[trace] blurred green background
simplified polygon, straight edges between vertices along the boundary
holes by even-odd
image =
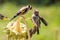
[[[60,0],[0,0],[0,13],[10,18],[12,18],[15,13],[23,6],[28,5],[32,5],[33,9],[38,9],[40,13],[40,17],[41,16],[48,22],[48,26],[45,27],[43,23],[41,23],[40,34],[39,35],[35,34],[33,36],[31,39],[32,40],[60,40]],[[0,20],[0,40],[7,40],[7,37],[5,31],[4,33],[4,28],[5,28],[9,21],[7,20],[8,21],[4,20]],[[33,11],[34,10],[30,11],[24,16],[27,18],[31,18]],[[31,20],[27,20],[28,24],[29,29],[30,28],[33,28],[33,22],[32,24]]]

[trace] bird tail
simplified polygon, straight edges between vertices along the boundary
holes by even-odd
[[[14,17],[10,19],[10,21],[14,19],[15,18],[17,17],[15,15]]]
[[[12,16],[14,17],[10,19],[10,21],[17,17],[21,12],[18,12],[18,14],[17,12],[15,16]]]

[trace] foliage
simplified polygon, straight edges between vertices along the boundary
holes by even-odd
[[[60,2],[60,0],[0,0],[0,4],[4,3],[5,2],[12,2],[18,4],[18,5],[23,4],[39,4],[48,5],[53,4],[59,2]]]

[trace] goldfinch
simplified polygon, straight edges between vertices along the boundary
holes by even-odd
[[[39,34],[39,29],[41,22],[42,21],[45,25],[46,26],[47,26],[47,22],[44,20],[46,19],[44,19],[40,16],[39,15],[39,11],[37,10],[35,10],[32,16],[32,20],[34,25],[36,26],[37,34]]]
[[[5,15],[0,14],[0,20],[8,20],[8,17],[4,16]]]
[[[29,12],[27,11],[32,9],[31,5],[27,5],[29,6],[25,6],[20,9],[16,14],[16,15],[13,16],[10,20],[10,21],[14,19],[15,18],[20,15],[20,16],[26,14],[26,12]]]

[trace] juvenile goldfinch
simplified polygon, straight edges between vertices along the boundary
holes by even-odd
[[[37,10],[35,10],[32,16],[32,20],[34,25],[36,26],[37,34],[39,34],[39,29],[41,22],[42,21],[45,25],[46,26],[47,26],[47,22],[44,20],[46,19],[44,19],[40,16],[39,15],[39,11]]]
[[[31,5],[27,5],[29,6],[25,6],[20,9],[16,14],[16,15],[13,16],[10,21],[14,19],[15,18],[20,15],[20,16],[26,14],[26,12],[29,12],[27,11],[32,9]]]

